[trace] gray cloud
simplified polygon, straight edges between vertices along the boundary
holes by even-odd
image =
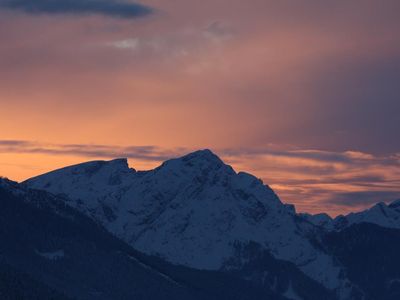
[[[367,205],[374,204],[380,202],[384,202],[388,203],[398,199],[400,199],[400,187],[398,192],[394,191],[364,191],[356,192],[338,193],[333,195],[325,201],[327,203],[344,206],[349,206],[351,207],[361,205]]]
[[[387,162],[391,164],[395,159],[394,157],[384,156],[376,156],[366,153],[354,151],[347,151],[339,152],[315,150],[301,150],[297,149],[293,150],[278,149],[268,148],[252,149],[225,149],[221,150],[221,153],[227,156],[239,157],[244,156],[253,156],[268,155],[278,157],[283,157],[305,159],[333,163],[346,163],[350,164],[357,163],[368,163],[375,160],[381,163]]]
[[[365,176],[355,176],[348,178],[339,178],[333,177],[329,178],[320,178],[318,179],[314,178],[298,179],[294,179],[288,178],[285,182],[289,185],[296,185],[300,186],[302,185],[329,184],[350,184],[360,186],[367,186],[372,187],[372,183],[380,184],[383,183],[387,183],[391,181],[382,176],[376,175],[367,175]]]
[[[0,147],[11,146],[26,146],[31,145],[31,142],[27,141],[19,140],[0,140]]]
[[[182,149],[165,150],[155,146],[130,146],[126,147],[92,144],[47,144],[29,141],[13,140],[0,140],[0,153],[33,153],[55,155],[64,155],[79,156],[91,158],[109,158],[124,157],[133,159],[137,159],[149,161],[163,161],[184,153]]]
[[[33,0],[0,0],[0,7],[21,11],[32,14],[69,14],[76,15],[99,14],[112,17],[123,18],[132,18],[144,16],[151,13],[152,9],[146,6],[136,3],[111,0]]]

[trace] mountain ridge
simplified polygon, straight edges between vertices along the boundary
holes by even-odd
[[[337,231],[349,227],[354,224],[367,223],[378,225],[382,227],[400,229],[400,200],[396,200],[387,204],[383,202],[378,202],[372,206],[364,210],[356,212],[352,212],[346,215],[340,215],[334,218],[333,218],[326,214],[318,214],[314,215],[306,213],[298,214],[303,218],[314,225],[319,226],[329,231]]]
[[[293,206],[283,204],[273,190],[253,175],[243,172],[237,172],[209,150],[200,150],[181,157],[169,160],[152,170],[138,171],[115,163],[122,161],[96,162],[72,166],[58,170],[28,180],[23,183],[31,188],[44,189],[55,194],[63,194],[72,200],[69,204],[93,218],[118,237],[144,253],[160,256],[170,262],[200,269],[219,270],[235,255],[234,244],[238,242],[244,244],[254,242],[277,258],[294,263],[306,274],[330,289],[336,289],[344,294],[349,293],[346,280],[341,277],[342,267],[313,243],[311,237],[315,228],[310,224],[297,216]]]

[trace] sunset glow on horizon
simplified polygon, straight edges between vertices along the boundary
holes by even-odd
[[[200,149],[209,148],[238,171],[245,171],[260,178],[277,192],[283,202],[295,204],[298,211],[336,215],[362,209],[380,201],[389,202],[400,198],[400,34],[399,2],[393,0],[381,1],[270,1],[260,0],[172,1],[146,0],[139,3],[110,1],[108,6],[78,5],[72,0],[68,6],[50,7],[40,0],[31,7],[28,0],[19,1],[17,5],[8,5],[9,1],[0,0],[0,175],[18,181],[69,165],[91,160],[128,157],[130,166],[141,170],[155,168],[163,161]]]

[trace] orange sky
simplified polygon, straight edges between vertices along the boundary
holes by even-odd
[[[16,10],[0,9],[0,174],[17,181],[59,167],[92,159],[108,159],[118,155],[130,156],[131,166],[141,169],[155,167],[163,159],[201,148],[210,148],[239,170],[245,170],[262,178],[278,192],[284,202],[295,203],[300,211],[339,213],[365,207],[376,201],[389,201],[400,197],[399,152],[400,105],[399,96],[400,49],[398,1],[337,1],[323,5],[318,1],[267,1],[263,0],[171,1],[148,0],[140,2],[154,10],[152,14],[138,18],[124,18],[106,13],[81,14],[75,10],[73,14],[51,13],[31,14]],[[142,156],[130,146],[154,146]]]

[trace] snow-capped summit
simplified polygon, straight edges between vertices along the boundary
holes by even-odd
[[[256,177],[244,172],[235,172],[231,166],[227,165],[216,155],[209,150],[200,150],[182,157],[169,160],[153,170],[145,171],[136,171],[128,167],[126,160],[100,161],[85,163],[57,170],[31,179],[25,182],[30,188],[43,189],[56,194],[66,194],[71,200],[69,204],[90,216],[102,224],[111,232],[145,253],[158,255],[173,263],[181,264],[200,269],[220,269],[226,267],[226,263],[236,254],[235,245],[253,242],[279,259],[294,262],[303,272],[331,289],[342,287],[343,281],[340,277],[341,268],[334,263],[333,259],[317,247],[310,241],[309,236],[314,229],[313,225],[298,218],[292,206],[283,204],[273,190]]]
[[[299,216],[311,223],[315,225],[329,230],[333,229],[333,220],[328,214],[324,213],[314,214],[314,215],[306,213],[300,213]]]
[[[382,202],[376,204],[370,208],[366,210],[359,212],[355,213],[351,213],[345,216],[340,216],[334,219],[334,225],[335,229],[339,230],[345,227],[347,227],[353,224],[366,223],[370,223],[378,225],[382,227],[400,229],[400,201],[398,200],[393,202],[388,205]]]
[[[188,154],[180,158],[172,159],[166,162],[166,164],[176,161],[184,161],[186,162],[191,161],[192,163],[207,164],[214,164],[215,166],[219,166],[224,165],[223,161],[215,154],[210,150],[208,149],[202,149],[204,150],[199,150]]]
[[[6,188],[10,186],[13,182],[4,177],[0,177],[0,186],[4,188]]]
[[[16,182],[12,181],[7,178],[3,177],[0,176],[0,188],[1,188],[10,192],[13,194],[20,194],[22,193],[22,189],[20,185]]]
[[[389,206],[390,208],[398,210],[396,209],[399,209],[400,211],[400,199],[396,200],[390,203]]]
[[[387,205],[383,202],[380,202],[365,210],[345,215],[340,215],[332,219],[329,215],[323,213],[314,215],[305,213],[299,214],[300,217],[307,221],[328,231],[332,231],[334,230],[339,231],[354,224],[369,223],[378,225],[382,227],[400,229],[400,200],[396,200]]]

